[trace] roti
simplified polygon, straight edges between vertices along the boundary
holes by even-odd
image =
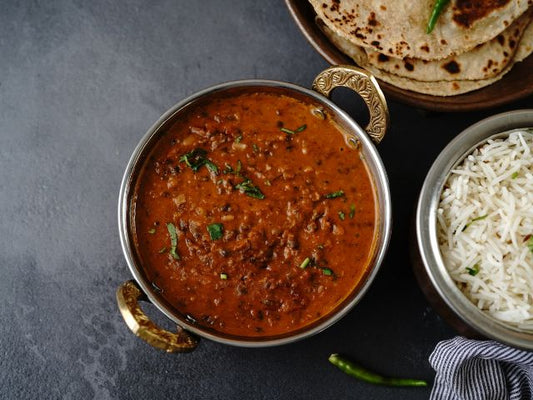
[[[426,94],[440,96],[448,96],[457,95],[476,90],[489,85],[499,80],[509,71],[515,63],[523,60],[533,52],[533,25],[531,22],[525,30],[516,51],[515,56],[511,62],[501,71],[496,75],[485,79],[471,80],[466,79],[448,80],[424,81],[397,75],[380,69],[368,63],[368,58],[366,52],[362,47],[356,46],[342,37],[338,35],[326,26],[322,27],[324,32],[331,42],[342,51],[353,59],[355,63],[372,73],[376,78],[400,88]]]
[[[410,78],[422,81],[440,81],[479,80],[489,79],[498,75],[512,62],[523,34],[532,19],[532,11],[527,11],[497,37],[485,43],[479,45],[467,52],[457,55],[450,56],[444,59],[430,61],[411,58],[406,58],[402,60],[387,56],[368,48],[362,48],[366,54],[360,54],[362,64],[372,66],[381,70],[398,76]],[[346,40],[345,47],[359,47]],[[325,24],[321,21],[316,21],[323,31]]]
[[[432,33],[426,34],[426,25],[433,7],[435,0],[396,0],[392,2],[384,0],[367,0],[363,2],[356,0],[309,0],[317,15],[336,35],[353,44],[372,49],[387,56],[401,59],[408,57],[424,60],[444,59],[452,55],[463,53],[498,36],[533,4],[533,0],[452,0],[442,13]]]

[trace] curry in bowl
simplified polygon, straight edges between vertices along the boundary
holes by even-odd
[[[147,157],[136,181],[131,206],[131,220],[135,249],[146,276],[158,293],[193,325],[231,335],[248,337],[275,336],[301,329],[327,316],[349,297],[367,273],[375,252],[377,203],[373,180],[359,151],[326,111],[300,99],[276,93],[246,92],[215,97],[192,107],[162,133]]]

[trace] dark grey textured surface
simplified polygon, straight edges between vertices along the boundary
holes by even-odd
[[[395,226],[390,251],[377,279],[366,297],[345,319],[326,331],[308,340],[277,348],[254,350],[229,347],[206,341],[191,355],[166,355],[149,347],[129,333],[116,308],[114,293],[119,284],[130,277],[117,239],[116,206],[120,178],[132,149],[149,126],[171,105],[197,90],[222,81],[255,77],[284,80],[307,86],[326,63],[312,50],[291,20],[282,1],[179,1],[65,0],[29,1],[3,0],[0,7],[0,264],[0,399],[61,398],[255,398],[297,399],[303,398],[425,399],[430,389],[398,389],[375,387],[350,379],[327,363],[329,352],[341,352],[385,374],[433,378],[427,358],[437,342],[454,334],[428,305],[417,286],[410,268],[407,233],[417,193],[431,161],[453,136],[468,125],[499,110],[459,115],[426,115],[399,104],[390,104],[393,127],[379,149],[388,169],[393,199]],[[356,118],[365,108],[353,96],[343,91],[335,97]],[[532,107],[533,101],[528,99],[504,109]]]

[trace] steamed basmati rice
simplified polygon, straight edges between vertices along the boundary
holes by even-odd
[[[533,136],[530,130],[512,131],[507,137],[489,140],[466,157],[451,173],[442,192],[437,215],[437,228],[441,255],[450,275],[466,296],[479,308],[499,320],[524,329],[533,329],[533,254],[531,249],[533,229]]]

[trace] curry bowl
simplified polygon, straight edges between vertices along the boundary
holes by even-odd
[[[256,79],[223,83],[196,93],[172,107],[151,127],[137,145],[126,168],[120,189],[118,209],[119,234],[125,258],[134,279],[123,284],[117,291],[118,306],[128,327],[137,335],[155,347],[171,352],[193,351],[201,337],[226,344],[247,347],[263,347],[285,344],[316,334],[342,318],[363,296],[376,276],[387,249],[391,231],[391,209],[389,188],[386,172],[372,140],[379,143],[388,125],[388,112],[385,100],[374,78],[364,71],[350,66],[328,68],[317,76],[311,90],[289,83]],[[370,122],[364,129],[328,98],[332,89],[341,86],[351,88],[363,98],[370,111]],[[159,329],[140,308],[139,301],[148,301],[179,326],[176,333]]]
[[[512,140],[513,135],[529,135],[533,122],[533,110],[520,110],[499,114],[483,120],[463,131],[440,153],[428,173],[420,193],[415,220],[417,245],[412,254],[415,274],[423,291],[430,302],[447,322],[463,335],[476,338],[489,338],[520,348],[533,349],[533,330],[520,323],[504,320],[505,314],[486,300],[486,287],[489,283],[475,281],[484,277],[481,272],[485,267],[487,272],[493,267],[482,258],[472,261],[468,252],[455,266],[448,255],[448,239],[443,240],[443,234],[439,233],[448,209],[447,201],[462,199],[462,195],[450,197],[448,191],[455,190],[455,181],[450,178],[452,174],[463,176],[465,182],[473,181],[483,195],[484,174],[478,173],[476,167],[466,170],[468,164],[478,162],[487,165],[495,171],[501,168],[492,167],[491,152]],[[482,244],[487,237],[493,242],[491,234],[517,247],[525,257],[531,257],[527,248],[529,236],[514,226],[518,240],[507,239],[505,230],[493,230],[500,219],[509,224],[504,203],[512,204],[511,200],[499,203],[499,209],[486,211],[485,201],[480,201],[463,223],[449,228],[448,235],[453,238],[465,235],[473,247],[483,249]],[[514,185],[521,186],[520,179],[525,180],[530,173],[524,170],[510,173],[504,180],[499,173],[489,179],[502,185],[503,189],[497,189],[491,197],[495,199],[502,193],[511,193]],[[522,265],[532,267],[527,258],[519,265],[512,264],[511,278],[500,278],[496,268],[491,274],[491,278],[502,292],[516,279],[514,275]],[[520,163],[523,159],[515,148],[500,157],[498,153],[498,161],[508,154]],[[493,263],[497,265],[508,263],[513,254],[503,252],[502,259],[495,259]],[[469,191],[465,196],[469,200],[477,194]],[[508,168],[506,160],[501,162],[502,167]],[[523,139],[516,139],[516,143],[525,143]],[[511,297],[508,291],[503,296]],[[479,239],[471,241],[471,236]],[[521,196],[528,196],[522,192]]]

